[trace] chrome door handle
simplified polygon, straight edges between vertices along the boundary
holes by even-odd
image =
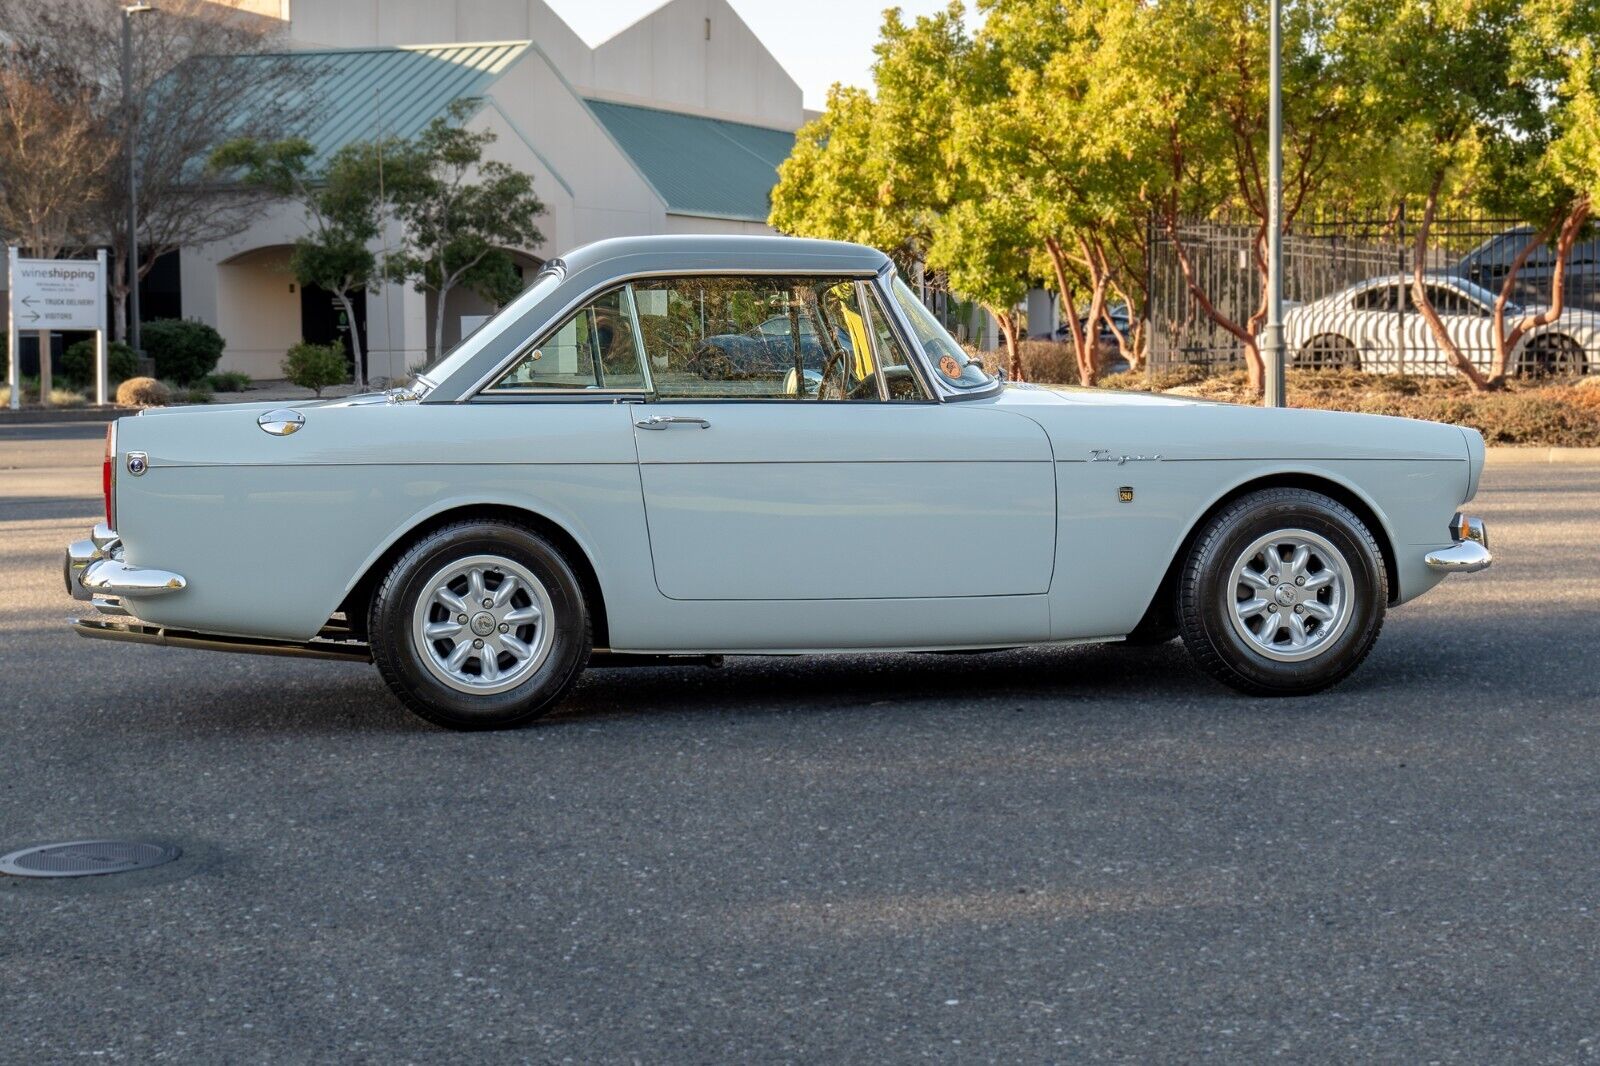
[[[635,426],[640,429],[653,430],[664,430],[674,425],[695,425],[702,429],[710,429],[710,422],[703,418],[688,416],[662,416],[658,415],[635,421]]]

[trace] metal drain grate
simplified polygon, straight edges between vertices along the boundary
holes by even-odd
[[[129,841],[93,840],[40,845],[15,851],[0,857],[0,874],[27,877],[73,877],[128,872],[160,865],[178,858],[181,850],[171,846]]]

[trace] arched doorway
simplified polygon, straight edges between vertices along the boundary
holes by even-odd
[[[269,245],[243,252],[217,264],[217,326],[227,345],[221,369],[243,371],[258,379],[282,378],[281,364],[289,348],[302,340],[323,344],[340,344],[349,360],[352,354],[350,317],[334,296],[320,287],[300,285],[289,268],[292,245]],[[366,353],[366,293],[351,294],[355,320],[353,326]]]

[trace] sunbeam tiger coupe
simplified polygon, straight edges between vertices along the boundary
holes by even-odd
[[[521,296],[403,388],[345,399],[148,411],[109,429],[104,466],[106,522],[66,552],[66,586],[101,614],[71,622],[81,636],[185,647],[373,661],[398,697],[427,720],[457,729],[516,726],[552,710],[587,665],[671,661],[674,656],[998,649],[1030,644],[1182,640],[1199,666],[1235,689],[1261,695],[1313,693],[1350,675],[1374,645],[1387,608],[1417,597],[1448,575],[1490,565],[1485,524],[1457,510],[1477,492],[1485,451],[1477,432],[1430,422],[1316,411],[1253,408],[1150,395],[1005,384],[971,361],[878,251],[851,244],[767,237],[668,236],[601,241],[549,262]]]

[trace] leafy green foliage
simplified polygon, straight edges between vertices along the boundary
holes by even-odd
[[[298,386],[312,389],[319,398],[324,388],[347,382],[350,378],[349,369],[343,349],[338,345],[322,345],[305,342],[300,342],[289,349],[282,363],[282,368],[288,381]]]
[[[200,381],[214,370],[224,351],[225,343],[221,335],[210,325],[196,320],[166,319],[143,323],[141,337],[147,355],[154,360],[156,372],[159,377],[186,386]]]
[[[249,374],[236,371],[221,371],[207,376],[204,383],[216,392],[231,393],[242,392],[249,388],[253,380]]]
[[[95,342],[91,339],[84,339],[76,342],[66,348],[61,357],[59,367],[61,377],[68,384],[76,388],[85,389],[95,387]],[[108,383],[114,387],[118,383],[134,376],[137,372],[137,355],[131,347],[121,342],[111,341],[107,346]]]
[[[349,321],[355,322],[354,295],[374,283],[382,273],[370,243],[378,237],[385,215],[383,192],[390,188],[401,192],[414,184],[418,176],[415,154],[409,146],[391,139],[348,144],[333,155],[321,172],[311,171],[315,148],[302,137],[266,143],[243,137],[221,146],[209,160],[213,170],[233,174],[242,184],[300,202],[305,211],[310,232],[295,242],[289,268],[299,283],[326,289],[342,304]],[[349,335],[359,384],[363,363],[359,334],[352,330]]]
[[[395,281],[410,280],[417,290],[437,294],[433,329],[435,358],[441,353],[447,294],[457,286],[467,287],[492,302],[506,302],[523,287],[509,249],[529,252],[544,242],[536,221],[545,208],[535,193],[531,177],[496,160],[483,160],[484,149],[496,139],[492,132],[468,130],[464,125],[475,107],[475,101],[465,100],[454,103],[446,115],[432,121],[408,146],[396,169],[400,177],[393,190],[396,213],[405,229],[405,248],[385,265],[388,276]]]

